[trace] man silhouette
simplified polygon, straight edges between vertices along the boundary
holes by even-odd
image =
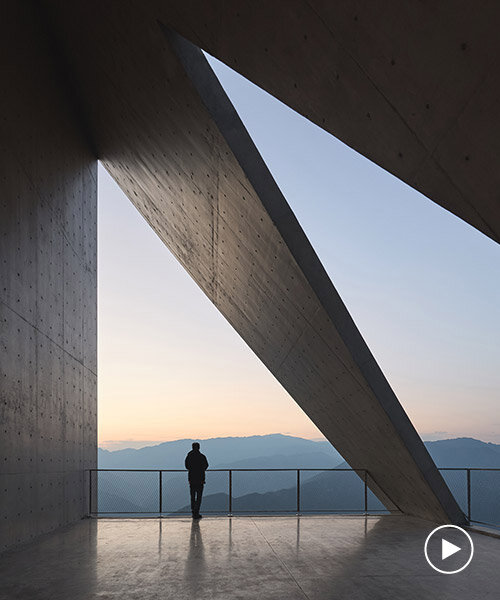
[[[205,456],[200,451],[200,445],[197,441],[192,444],[192,449],[187,455],[185,461],[185,467],[188,471],[188,479],[190,488],[192,519],[199,519],[203,517],[200,513],[200,508],[205,480],[205,471],[208,467],[208,462]]]

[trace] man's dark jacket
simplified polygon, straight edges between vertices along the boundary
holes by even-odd
[[[187,455],[185,461],[185,467],[188,471],[188,479],[191,486],[201,485],[205,483],[205,471],[208,467],[208,462],[205,456],[198,450],[191,450]]]

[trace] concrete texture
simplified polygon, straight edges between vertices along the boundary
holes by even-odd
[[[500,186],[498,106],[500,102],[500,75],[497,64],[500,53],[500,7],[494,0],[483,1],[480,8],[465,0],[446,0],[436,3],[407,0],[371,1],[293,0],[282,2],[235,0],[229,3],[216,0],[178,0],[166,3],[159,0],[148,3],[148,9],[159,19],[356,150],[498,242],[500,238],[500,203],[497,190]]]
[[[2,3],[0,23],[0,60],[3,83],[0,92],[0,188],[0,423],[0,550],[80,518],[87,509],[87,487],[85,470],[96,465],[96,161],[89,149],[70,101],[43,22],[30,3]]]
[[[88,520],[47,536],[42,540],[4,554],[0,566],[0,600],[92,600],[97,598],[190,600],[194,598],[237,599],[257,598],[305,600],[388,600],[424,600],[435,598],[446,600],[485,600],[498,598],[500,576],[497,566],[500,555],[500,539],[472,533],[475,554],[470,565],[462,572],[455,575],[440,575],[429,567],[424,558],[424,542],[435,524],[412,518],[389,516],[376,518],[350,517],[319,517],[205,518],[199,523],[189,519],[97,521]]]
[[[209,298],[353,467],[370,470],[370,485],[389,507],[440,521],[464,519],[252,143],[200,55],[172,36],[167,41],[165,26],[176,29],[327,130],[499,242],[500,238],[498,102],[500,84],[496,61],[500,44],[498,3],[487,1],[478,8],[466,2],[417,3],[408,1],[380,4],[293,0],[286,2],[147,1],[47,0],[29,3],[3,2],[0,23],[1,64],[5,82],[0,93],[1,174],[0,229],[0,354],[2,439],[0,447],[2,548],[82,516],[85,510],[84,468],[95,466],[96,422],[96,155]]]
[[[370,486],[389,507],[434,520],[463,521],[462,514],[372,356],[286,202],[199,51],[191,52],[177,40],[175,53],[151,10],[132,1],[114,3],[50,3],[52,17],[71,66],[100,159],[140,212],[225,317],[352,466],[370,471]]]

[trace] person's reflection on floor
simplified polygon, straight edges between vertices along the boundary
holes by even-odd
[[[204,585],[204,576],[206,568],[204,553],[204,549],[199,520],[193,520],[191,526],[189,546],[185,569],[185,578],[191,588],[193,593],[202,589]],[[192,597],[199,597],[197,595]]]

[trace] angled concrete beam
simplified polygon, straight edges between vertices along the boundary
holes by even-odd
[[[302,230],[201,52],[177,36],[168,35],[147,10],[137,10],[136,2],[98,4],[99,19],[94,18],[97,7],[90,2],[69,6],[61,1],[53,14],[68,54],[101,160],[130,199],[214,304],[326,436],[334,444],[353,468],[369,470],[373,489],[392,508],[432,520],[462,522],[464,517],[362,338]]]
[[[445,508],[446,512],[456,520],[462,518],[459,510],[422,442],[361,335],[299,223],[278,187],[230,101],[209,65],[198,48],[171,30],[164,27],[165,33],[205,106],[215,122],[297,264],[320,303],[329,321],[333,324],[341,339],[370,389],[374,394],[400,437]],[[275,375],[288,390],[290,371],[282,364]],[[374,490],[387,496],[384,500],[390,504],[392,496],[385,486],[379,490],[375,484]],[[330,441],[345,455],[335,440],[339,436],[330,434]],[[380,474],[370,470],[375,483],[380,481]],[[353,463],[362,468],[361,455],[356,457]],[[308,414],[308,404],[302,400],[301,406]],[[307,390],[301,388],[301,396],[307,394]],[[332,396],[336,391],[333,385]]]

